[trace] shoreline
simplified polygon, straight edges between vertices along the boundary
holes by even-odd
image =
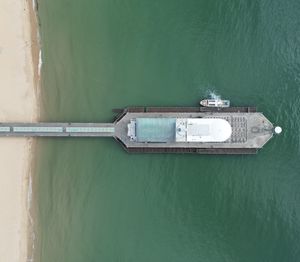
[[[0,42],[0,75],[1,83],[0,87],[1,93],[0,101],[1,105],[0,110],[0,122],[23,121],[33,122],[38,120],[39,116],[39,108],[38,104],[40,79],[39,74],[40,47],[38,29],[39,31],[38,20],[34,8],[34,2],[27,0],[2,0],[0,4],[0,31],[3,38]],[[0,182],[4,190],[0,190],[0,202],[2,211],[0,213],[0,256],[2,261],[32,261],[34,242],[34,235],[31,208],[32,210],[32,169],[34,161],[35,144],[35,140],[31,138],[1,138],[0,157],[2,160],[0,167]]]
[[[40,35],[39,30],[38,9],[37,0],[25,0],[28,9],[27,16],[29,24],[28,30],[29,29],[31,44],[31,65],[33,69],[32,78],[33,76],[33,86],[35,94],[35,108],[36,106],[35,115],[35,121],[39,121],[39,113],[40,105],[39,107],[40,95],[40,87],[41,53]],[[26,193],[27,198],[26,213],[27,218],[26,231],[27,229],[26,238],[26,261],[34,262],[34,253],[36,237],[36,223],[37,223],[35,214],[33,198],[33,192],[35,183],[35,179],[33,176],[35,172],[34,168],[35,164],[36,146],[36,141],[34,138],[30,138],[29,146],[29,156],[28,160],[29,166],[27,170],[27,174]]]

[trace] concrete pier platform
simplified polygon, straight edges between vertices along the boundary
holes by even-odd
[[[129,107],[119,111],[113,123],[58,123],[54,122],[48,123],[0,123],[0,136],[29,137],[113,137],[122,145],[127,152],[134,153],[185,153],[208,154],[255,154],[259,148],[261,148],[273,137],[273,124],[261,113],[256,111],[255,107],[206,108],[206,107]],[[163,143],[151,142],[141,142],[133,141],[128,134],[128,125],[131,120],[140,118],[147,119],[162,119],[166,118],[171,119],[209,119],[213,118],[226,120],[230,124],[232,132],[229,139],[223,142],[205,142],[167,141]]]
[[[120,113],[121,117],[115,123],[115,136],[128,152],[153,152],[161,153],[165,152],[211,154],[255,154],[258,149],[263,147],[273,135],[273,125],[261,112],[256,112],[256,108],[251,107],[235,108],[226,108],[222,109],[197,107],[193,108],[136,108],[130,108],[124,113]],[[136,119],[138,118],[213,118],[224,119],[228,121],[232,128],[232,135],[227,141],[219,143],[187,142],[148,143],[139,143],[130,139],[127,134],[127,126],[131,119]]]

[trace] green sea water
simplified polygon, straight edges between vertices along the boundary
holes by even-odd
[[[37,140],[34,181],[35,235],[34,261],[49,262],[135,262],[186,261],[193,262],[254,261],[287,262],[300,261],[300,62],[300,0],[230,0],[226,1],[192,0],[88,0],[39,0],[38,7],[43,59],[41,93],[41,117],[43,121],[64,121],[103,122],[112,121],[114,115],[110,109],[134,105],[151,106],[194,106],[211,91],[231,100],[233,105],[255,105],[274,123],[283,127],[283,134],[275,137],[255,156],[217,156],[170,154],[128,154],[111,138],[45,138]]]

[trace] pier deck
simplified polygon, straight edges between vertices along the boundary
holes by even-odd
[[[113,137],[115,132],[115,127],[114,123],[56,123],[52,122],[50,123],[0,123],[0,136],[28,137]]]
[[[134,151],[144,150],[149,148],[149,151],[157,149],[166,148],[176,150],[189,148],[188,149],[194,152],[198,151],[211,152],[224,149],[236,149],[236,153],[242,149],[253,149],[249,151],[253,152],[257,149],[262,147],[273,135],[273,125],[262,113],[254,112],[247,113],[243,112],[231,112],[229,115],[228,112],[150,112],[128,112],[116,123],[115,134],[127,149]],[[159,118],[163,117],[176,118],[221,118],[227,120],[230,124],[232,128],[232,134],[229,140],[220,143],[182,142],[152,143],[139,143],[135,141],[131,141],[127,134],[127,125],[131,119],[140,118],[142,117],[149,118]],[[232,153],[235,150],[231,150]]]
[[[29,137],[114,137],[128,152],[139,153],[186,153],[209,154],[255,154],[273,135],[273,125],[262,113],[256,112],[256,108],[252,107],[223,108],[225,109],[214,108],[192,107],[129,107],[120,112],[113,123],[57,123],[53,122],[49,123],[0,123],[0,136]],[[216,142],[212,143],[202,142],[184,142],[168,141],[164,143],[150,142],[142,142],[132,141],[128,135],[128,125],[132,119],[138,118],[219,118],[227,120],[233,130],[230,138],[224,142]]]

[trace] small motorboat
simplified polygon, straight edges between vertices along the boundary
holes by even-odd
[[[206,99],[201,101],[200,100],[200,105],[201,105],[205,107],[216,107],[223,108],[230,107],[230,102],[229,100],[215,99]]]

